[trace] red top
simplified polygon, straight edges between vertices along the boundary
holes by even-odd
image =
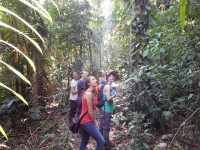
[[[86,92],[88,92],[92,93],[92,95],[94,94],[90,91],[88,90],[86,91],[85,91],[82,97],[82,111],[80,117],[80,119],[82,115],[87,111],[88,111],[87,102],[88,101],[84,100],[84,96]],[[85,124],[92,121],[92,119],[90,117],[88,113],[83,117],[83,118],[80,123],[81,124]],[[93,99],[92,102],[93,100],[92,106],[94,111],[94,105],[95,107],[96,103],[94,96],[93,95]]]

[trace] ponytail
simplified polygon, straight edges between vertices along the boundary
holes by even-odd
[[[88,83],[90,83],[91,76],[90,76],[86,78],[85,83],[85,92],[89,87]]]

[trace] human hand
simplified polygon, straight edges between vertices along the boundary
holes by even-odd
[[[99,128],[99,126],[96,120],[95,119],[95,123],[94,123],[97,128]]]

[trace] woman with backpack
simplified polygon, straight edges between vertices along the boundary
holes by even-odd
[[[114,145],[109,139],[110,124],[111,120],[111,116],[113,112],[113,99],[116,95],[115,92],[112,91],[111,86],[111,85],[114,81],[115,76],[115,72],[110,72],[107,76],[107,82],[103,89],[103,98],[105,101],[105,103],[103,107],[101,107],[101,113],[100,111],[101,116],[100,127],[99,129],[105,140],[105,147],[111,148],[115,146]]]
[[[82,97],[82,111],[80,117],[81,118],[88,110],[88,112],[83,118],[80,123],[80,126],[82,130],[82,139],[80,147],[80,150],[85,150],[89,140],[90,136],[96,140],[97,144],[96,150],[102,150],[104,145],[105,141],[103,137],[99,131],[97,122],[95,118],[94,112],[94,108],[96,104],[96,101],[94,97],[94,91],[96,86],[98,85],[97,82],[96,78],[92,76],[89,77],[85,79],[85,91]]]
[[[99,79],[99,84],[105,84],[107,82],[106,79],[106,74],[104,70],[100,70],[100,73],[101,77]]]

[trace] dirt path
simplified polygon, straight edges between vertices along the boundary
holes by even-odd
[[[55,108],[48,109],[48,115],[45,120],[37,121],[27,121],[23,123],[21,122],[18,123],[14,126],[10,126],[10,129],[12,129],[11,133],[8,135],[9,139],[8,143],[5,143],[13,150],[66,150],[70,149],[74,150],[78,150],[81,142],[81,135],[79,134],[74,134],[69,131],[68,126],[69,128],[68,115],[62,108],[54,107]],[[115,126],[112,123],[110,134],[110,139],[114,142],[116,143],[116,147],[113,148],[113,150],[125,150],[127,146],[127,142],[128,140],[117,138],[115,134],[117,129],[118,130],[123,130],[119,127]],[[94,150],[96,147],[96,141],[91,138],[90,138],[89,142],[87,146],[87,150]],[[6,130],[9,131],[9,128]]]

